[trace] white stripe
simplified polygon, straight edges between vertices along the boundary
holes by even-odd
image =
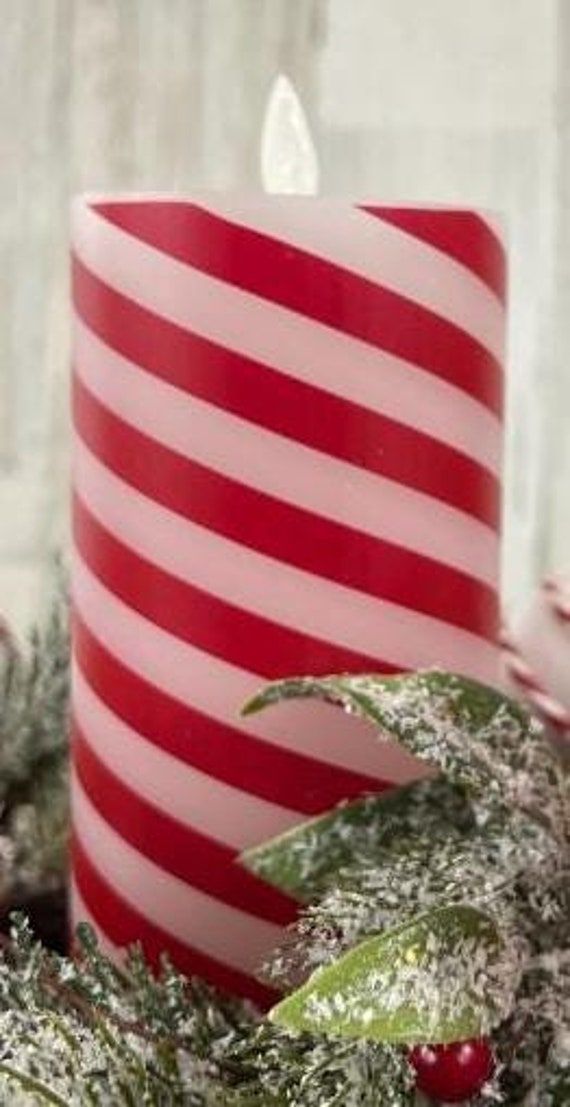
[[[75,207],[74,246],[81,261],[112,288],[164,318],[236,352],[296,378],[395,419],[451,445],[498,473],[500,466],[502,432],[498,419],[474,398],[435,376],[354,338],[208,276],[160,253],[114,226],[81,203]]]
[[[379,747],[369,726],[361,720],[343,713],[331,705],[306,701],[290,701],[259,716],[243,719],[237,714],[243,703],[258,691],[263,682],[260,677],[221,660],[177,639],[129,608],[107,590],[92,574],[76,552],[74,570],[74,596],[79,611],[91,632],[125,665],[145,680],[185,704],[193,706],[212,718],[283,748],[378,778],[399,782],[417,775],[417,765],[403,750],[383,744]],[[381,619],[378,626],[379,641],[391,642]],[[422,625],[417,621],[415,641],[422,637]]]
[[[81,730],[93,751],[109,770],[134,792],[156,808],[184,825],[239,851],[270,838],[302,820],[304,815],[250,795],[213,778],[186,764],[145,739],[115,715],[98,697],[75,665],[73,676],[73,697],[74,713]]]
[[[490,678],[496,667],[497,649],[477,637],[423,615],[393,605],[266,556],[194,523],[147,498],[104,467],[77,438],[74,461],[75,483],[79,495],[98,522],[125,545],[165,571],[222,599],[287,627],[407,669],[437,664]]]
[[[76,333],[76,373],[98,400],[125,422],[170,449],[221,474],[292,505],[428,557],[472,576],[493,587],[498,577],[499,536],[485,524],[425,494],[322,453],[251,423],[190,395],[150,375],[105,347],[82,326]]]
[[[125,959],[126,951],[112,943],[96,922],[86,905],[80,893],[75,880],[71,878],[69,889],[70,919],[74,930],[81,923],[87,923],[97,935],[99,948],[103,954],[116,964],[123,964]]]
[[[198,202],[201,208],[250,230],[267,235],[343,268],[409,299],[455,324],[480,343],[501,362],[504,352],[505,311],[495,295],[470,271],[448,254],[392,225],[348,203],[332,199],[290,198],[285,205],[267,196],[249,198],[220,193]]]
[[[187,945],[223,963],[241,971],[254,972],[268,952],[275,947],[282,937],[282,928],[220,901],[164,871],[121,838],[100,816],[73,773],[72,777],[73,823],[77,836],[90,861],[117,895],[153,924]]]

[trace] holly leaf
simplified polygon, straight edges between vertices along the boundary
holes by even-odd
[[[435,908],[398,927],[362,942],[331,964],[317,970],[303,986],[280,1002],[269,1014],[273,1022],[295,1032],[309,1031],[324,1035],[368,1039],[390,1043],[444,1043],[480,1036],[505,1014],[505,992],[510,992],[512,981],[504,970],[503,944],[495,923],[487,914],[468,906],[458,905]]]
[[[245,851],[240,859],[244,866],[270,884],[284,891],[302,903],[308,903],[322,896],[333,884],[340,871],[349,867],[379,863],[387,850],[395,843],[402,849],[407,840],[426,835],[435,837],[472,828],[473,818],[462,791],[441,778],[417,781],[403,787],[345,803],[319,817],[304,822],[269,841]]]
[[[387,677],[375,674],[296,678],[271,683],[244,706],[243,713],[248,716],[282,700],[303,697],[317,698],[332,703],[375,724],[382,735],[394,738],[418,758],[439,768],[449,779],[490,804],[495,802],[533,809],[544,823],[560,827],[564,818],[562,775],[555,757],[544,738],[541,727],[520,704],[496,690],[463,676],[436,670]]]

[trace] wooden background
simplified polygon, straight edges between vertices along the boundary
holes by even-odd
[[[293,79],[309,114],[321,162],[322,190],[382,199],[448,201],[502,209],[508,217],[512,257],[509,411],[506,476],[504,595],[509,608],[519,608],[543,570],[570,568],[570,366],[568,354],[570,323],[570,4],[562,0],[295,0],[0,0],[0,609],[23,630],[42,608],[53,550],[66,545],[68,444],[67,414],[68,356],[67,220],[70,194],[82,189],[190,190],[196,187],[257,187],[260,124],[272,79],[282,69]]]

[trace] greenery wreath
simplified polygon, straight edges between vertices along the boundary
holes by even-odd
[[[262,973],[284,996],[268,1015],[176,972],[165,957],[161,975],[152,975],[139,949],[131,949],[120,971],[104,957],[88,927],[79,927],[73,958],[62,954],[67,827],[67,728],[69,652],[65,605],[59,603],[25,650],[19,649],[7,631],[3,635],[0,693],[0,881],[4,919],[17,907],[0,941],[0,1103],[175,1107],[407,1107],[420,1102],[469,1102],[478,1107],[563,1107],[570,1103],[570,807],[568,778],[541,727],[519,704],[496,691],[453,674],[431,671],[386,678],[376,675],[295,678],[272,684],[242,710],[252,713],[292,696],[318,696],[359,714],[432,767],[434,775],[403,788],[345,804],[242,856],[243,865],[300,901],[300,918]]]

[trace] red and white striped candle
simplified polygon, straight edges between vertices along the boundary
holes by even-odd
[[[377,745],[362,724],[323,704],[291,703],[254,719],[240,719],[239,706],[265,681],[292,673],[404,669],[439,665],[493,682],[497,668],[497,604],[505,258],[489,217],[470,211],[390,208],[308,198],[143,198],[85,198],[76,203],[73,232],[75,491],[74,874],[75,917],[92,920],[109,950],[140,939],[152,960],[165,948],[181,968],[262,1002],[268,997],[253,972],[295,912],[292,903],[235,864],[236,853],[342,800],[411,776],[410,760]]]

